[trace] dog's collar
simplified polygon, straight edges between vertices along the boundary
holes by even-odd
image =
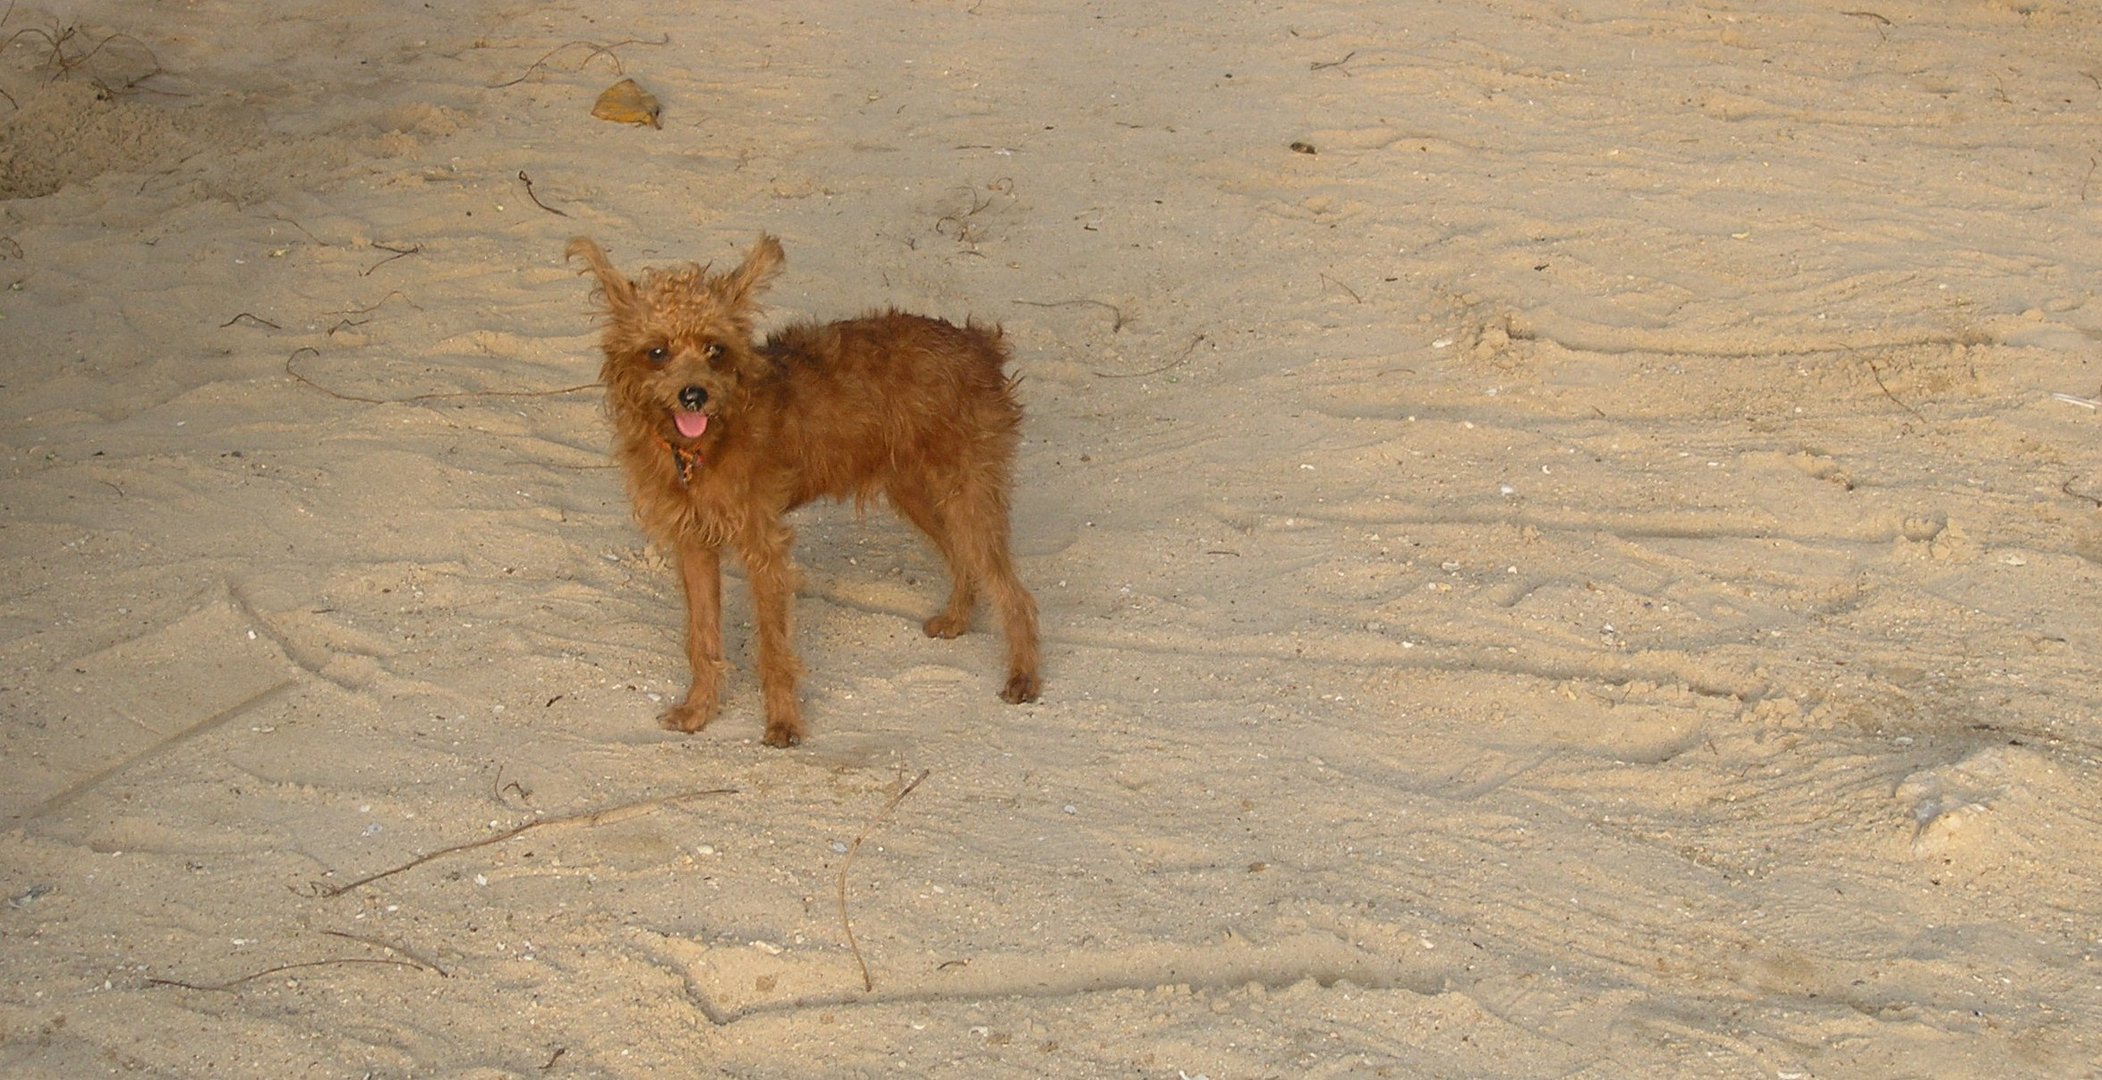
[[[682,487],[690,484],[693,474],[701,468],[704,462],[699,446],[678,446],[661,436],[657,436],[656,441],[672,455],[676,464],[677,477]]]

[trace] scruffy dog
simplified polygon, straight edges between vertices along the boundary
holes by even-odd
[[[790,611],[796,582],[787,512],[822,495],[864,503],[878,494],[935,542],[954,580],[946,608],[923,624],[927,635],[949,639],[965,632],[981,588],[1002,622],[1007,648],[1006,702],[1032,702],[1040,693],[1036,604],[1015,573],[1010,552],[1008,500],[1021,412],[1003,368],[1007,355],[999,330],[892,312],[828,324],[800,323],[754,341],[755,302],[785,261],[779,241],[763,235],[738,267],[720,274],[695,265],[647,271],[632,281],[589,238],[574,238],[567,252],[588,262],[607,315],[602,373],[615,444],[637,520],[647,535],[675,553],[687,599],[686,649],[692,672],[691,691],[661,718],[667,729],[696,732],[716,716],[723,678],[720,550],[734,547],[746,569],[756,612],[758,662],[769,746],[794,746],[806,733],[795,689],[801,668],[790,643]]]

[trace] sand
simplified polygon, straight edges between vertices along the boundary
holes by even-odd
[[[401,4],[44,0],[6,9],[0,75],[0,1074],[274,1077],[2070,1077],[2102,1071],[2102,170],[2102,14],[2078,2],[1376,3]],[[629,522],[599,409],[589,291],[562,246],[588,233],[625,266],[732,259],[765,230],[787,246],[769,323],[889,305],[1006,325],[1029,414],[1015,509],[1019,561],[1044,610],[1047,688],[1039,705],[999,703],[996,636],[929,642],[917,627],[946,589],[931,552],[887,514],[826,505],[799,514],[807,746],[762,748],[742,580],[727,590],[736,676],[721,720],[692,738],[654,726],[683,683],[676,582]],[[599,92],[630,77],[662,102],[661,128],[594,119]]]

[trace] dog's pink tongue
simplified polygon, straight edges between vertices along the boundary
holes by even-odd
[[[682,436],[691,439],[700,437],[704,432],[708,424],[709,418],[707,414],[701,412],[675,411],[674,416],[676,427]]]

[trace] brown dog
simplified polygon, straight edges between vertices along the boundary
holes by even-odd
[[[697,732],[717,713],[724,668],[720,619],[720,549],[734,547],[746,569],[756,611],[757,648],[769,746],[794,746],[803,736],[789,623],[795,580],[787,512],[822,495],[865,502],[878,494],[935,542],[954,582],[945,610],[924,622],[927,635],[946,638],[964,633],[981,587],[1002,622],[1007,645],[1007,679],[1000,696],[1011,704],[1035,700],[1040,690],[1035,602],[1014,571],[1009,544],[1008,497],[1021,413],[1003,369],[1007,356],[999,331],[894,312],[827,324],[798,324],[754,341],[755,301],[785,260],[777,239],[763,235],[738,267],[720,275],[693,265],[624,277],[590,238],[574,238],[567,253],[588,261],[607,314],[602,373],[616,446],[637,520],[649,536],[676,554],[687,600],[686,649],[692,672],[691,690],[661,718],[667,729]]]

